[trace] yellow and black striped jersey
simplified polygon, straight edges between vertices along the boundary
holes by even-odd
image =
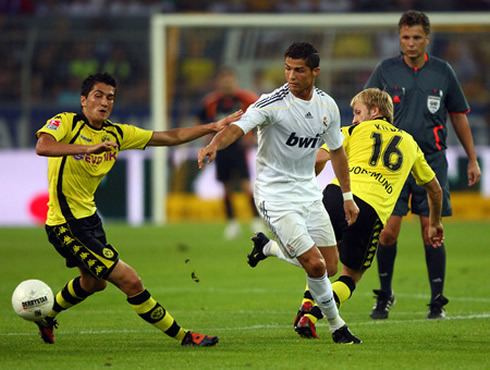
[[[411,172],[419,186],[430,182],[436,175],[426,161],[423,153],[411,135],[402,130],[398,129],[385,120],[377,119],[341,128],[345,137],[344,144],[349,164],[351,184],[351,189],[353,193],[373,207],[384,225],[391,214],[405,182]],[[333,183],[339,185],[338,179],[334,179]],[[321,147],[326,150],[325,146]]]
[[[96,210],[94,195],[101,180],[112,168],[117,158],[119,151],[130,149],[144,149],[151,138],[153,132],[130,125],[113,123],[108,120],[104,122],[102,128],[98,129],[90,125],[84,115],[73,113],[61,113],[47,121],[45,125],[36,133],[37,137],[41,133],[47,133],[54,137],[57,142],[85,145],[93,145],[108,141],[116,142],[120,148],[100,154],[81,154],[57,157],[49,157],[48,164],[49,194],[47,225],[53,226],[62,224],[71,219],[92,216]]]

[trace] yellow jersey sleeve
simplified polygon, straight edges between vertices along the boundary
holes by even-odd
[[[146,130],[133,125],[123,124],[115,124],[122,132],[120,146],[120,150],[137,149],[144,149],[150,140],[153,134],[153,131]]]
[[[55,140],[59,142],[70,142],[71,138],[73,123],[73,119],[76,113],[61,113],[49,119],[42,128],[37,131],[36,135],[38,138],[41,133],[45,133],[49,134],[54,137]]]

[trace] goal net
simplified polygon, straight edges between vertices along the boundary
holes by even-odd
[[[332,95],[338,103],[342,114],[342,120],[346,124],[351,122],[350,98],[361,89],[377,63],[382,59],[399,53],[399,45],[397,25],[400,13],[383,13],[379,14],[291,14],[287,15],[243,14],[153,15],[151,22],[151,65],[152,125],[154,130],[163,130],[195,124],[200,101],[204,95],[213,89],[213,77],[217,68],[223,65],[232,66],[238,73],[241,88],[249,89],[259,93],[268,92],[284,83],[283,68],[283,52],[293,41],[309,41],[317,47],[321,55],[320,72],[316,85]],[[466,84],[481,82],[483,89],[488,88],[479,68],[485,56],[487,65],[490,57],[490,18],[487,14],[465,13],[428,13],[432,29],[430,53],[447,60],[452,64],[465,88]],[[167,222],[167,201],[169,192],[195,192],[192,182],[196,180],[197,164],[183,171],[180,165],[186,161],[196,161],[196,154],[203,141],[199,141],[187,145],[169,148],[152,148],[151,192],[152,220],[159,224]],[[470,99],[474,116],[471,120],[474,130],[485,127],[484,116]],[[474,132],[475,139],[481,136]],[[207,186],[211,192],[214,186]]]

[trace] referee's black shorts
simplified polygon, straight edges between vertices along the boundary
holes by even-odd
[[[429,217],[430,211],[426,192],[423,186],[417,185],[415,180],[411,174],[410,174],[404,185],[393,210],[392,214],[398,216],[406,216],[410,210],[414,214],[425,217]],[[447,217],[452,215],[452,208],[450,200],[450,191],[448,177],[448,163],[444,152],[438,152],[426,155],[425,156],[426,160],[435,173],[438,180],[442,188],[443,196],[442,217]]]
[[[368,204],[361,199],[354,195],[354,199],[360,210],[357,220],[353,225],[348,226],[345,216],[342,193],[340,187],[330,183],[325,189],[323,193],[323,202],[329,214],[339,246],[339,251],[340,261],[346,266],[355,270],[365,270],[370,267],[376,252],[380,233],[383,227],[382,223],[374,209]]]
[[[103,229],[101,220],[97,213],[86,218],[76,219],[60,225],[52,226],[46,225],[45,227],[49,240],[60,254],[65,258],[67,267],[79,267],[87,271],[97,279],[106,279],[117,263],[119,259],[119,252],[109,244],[107,244],[105,232]]]

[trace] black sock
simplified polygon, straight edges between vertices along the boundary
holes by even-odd
[[[433,301],[436,296],[443,293],[444,282],[445,278],[446,257],[445,247],[443,243],[439,248],[435,248],[431,245],[424,245],[425,250],[426,262],[428,270],[428,273],[431,290],[431,301]]]
[[[392,280],[394,268],[395,259],[397,250],[397,244],[396,241],[393,245],[386,246],[379,243],[377,253],[378,273],[380,281],[380,289],[384,292],[390,295],[392,291]]]

